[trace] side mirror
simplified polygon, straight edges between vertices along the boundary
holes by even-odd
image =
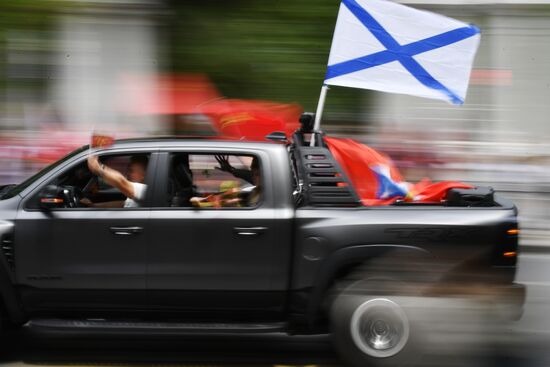
[[[62,194],[62,189],[55,185],[48,185],[40,192],[39,196],[39,200],[40,208],[45,210],[49,210],[55,208],[60,208],[65,207],[65,200]]]

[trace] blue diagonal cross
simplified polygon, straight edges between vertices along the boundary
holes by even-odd
[[[374,17],[354,0],[342,0],[342,2],[351,12],[375,37],[386,49],[372,54],[328,66],[325,80],[388,63],[396,60],[421,83],[427,87],[440,91],[446,94],[454,104],[462,104],[463,100],[436,79],[412,57],[412,56],[452,44],[473,36],[480,33],[478,28],[472,25],[456,29],[431,37],[404,45],[400,45],[381,25]]]

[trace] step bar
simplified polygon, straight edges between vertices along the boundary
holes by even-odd
[[[199,323],[165,322],[129,321],[98,319],[32,319],[24,327],[34,331],[84,332],[88,333],[103,332],[115,332],[128,333],[145,332],[168,334],[193,334],[197,333],[206,334],[231,334],[240,333],[244,334],[257,333],[264,333],[285,332],[287,329],[287,324],[283,322],[269,323]]]

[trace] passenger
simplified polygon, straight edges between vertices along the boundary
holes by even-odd
[[[246,199],[242,200],[240,197],[243,191],[238,188],[236,181],[224,181],[220,187],[221,194],[215,194],[204,197],[193,197],[189,200],[194,207],[242,207],[241,203],[244,201],[246,207],[254,207],[258,205],[261,199],[261,189],[259,161],[255,156],[252,160],[250,170],[236,169],[229,164],[228,157],[224,156],[215,156],[220,164],[219,169],[231,173],[235,176],[245,180],[254,185],[253,189],[247,192]]]
[[[238,182],[233,180],[222,181],[219,188],[220,194],[213,194],[206,197],[193,197],[189,200],[193,206],[202,208],[207,207],[213,207],[217,208],[226,207],[240,207],[241,200],[239,196],[240,191],[238,186]]]
[[[216,167],[220,170],[230,173],[236,177],[243,179],[249,183],[254,184],[251,172],[251,170],[243,169],[237,169],[232,166],[229,162],[229,156],[225,155],[216,155],[215,157],[221,167]]]
[[[259,161],[257,157],[253,158],[251,163],[250,170],[242,169],[236,169],[229,164],[228,156],[216,156],[216,158],[220,164],[219,169],[231,173],[235,176],[247,181],[248,182],[255,186],[248,194],[246,201],[246,207],[252,207],[257,206],[261,199],[261,187],[260,172]]]
[[[250,192],[247,198],[247,206],[252,207],[257,206],[261,200],[262,191],[261,186],[260,172],[259,161],[256,157],[254,157],[251,164],[251,168],[250,172],[251,172],[252,183],[254,187]]]
[[[141,155],[132,156],[130,160],[129,167],[128,178],[116,170],[108,167],[104,164],[100,163],[97,155],[90,155],[88,159],[88,167],[92,173],[102,178],[108,184],[116,188],[126,196],[126,200],[103,202],[93,203],[89,198],[84,198],[79,202],[86,206],[92,207],[107,208],[138,207],[140,202],[144,200],[147,186],[144,184],[148,161],[147,156]]]
[[[241,207],[241,201],[239,197],[239,185],[238,181],[232,180],[226,180],[228,181],[223,181],[220,185],[221,199],[221,203],[220,203],[222,207]]]

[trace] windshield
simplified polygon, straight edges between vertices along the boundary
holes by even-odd
[[[86,145],[70,153],[64,157],[59,160],[52,163],[21,183],[13,186],[6,193],[0,197],[0,200],[8,199],[14,197],[20,193],[34,182],[64,162],[85,150],[90,146]]]

